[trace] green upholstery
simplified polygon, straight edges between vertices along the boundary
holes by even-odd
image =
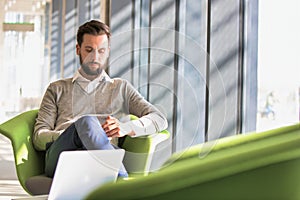
[[[85,199],[129,199],[127,200],[140,199],[146,200],[155,199],[219,199],[223,200],[228,199],[300,199],[300,192],[299,188],[300,182],[300,124],[294,125],[260,133],[252,133],[234,136],[194,146],[186,150],[173,155],[158,172],[146,176],[131,180],[122,180],[116,183],[110,183],[98,188],[89,194]]]
[[[167,140],[170,136],[170,134],[167,130],[163,130],[158,134],[151,135],[138,137],[135,138],[127,137],[121,147],[122,148],[126,150],[126,152],[123,163],[126,167],[127,171],[129,172],[130,176],[135,176],[146,175],[151,171],[150,168],[150,163],[151,165],[153,155],[157,145],[163,141]],[[136,116],[131,115],[131,120],[139,119]]]
[[[121,147],[126,150],[126,152],[123,163],[126,167],[127,170],[131,176],[149,175],[147,174],[151,172],[150,165],[152,161],[152,158],[155,152],[156,146],[163,141],[168,139],[170,135],[170,134],[167,130],[163,130],[158,134],[140,137],[135,138],[127,137]],[[131,145],[134,143],[136,145]]]
[[[26,191],[30,193],[25,186],[25,183],[28,178],[34,176],[44,173],[44,152],[39,152],[34,149],[32,142],[32,135],[35,122],[35,119],[37,115],[38,110],[32,110],[21,114],[7,121],[0,125],[0,133],[9,138],[12,144],[14,157],[15,158],[16,170],[19,181],[22,186]]]
[[[37,188],[37,189],[29,187],[26,181],[31,180],[37,185],[47,183],[46,190],[49,190],[49,184],[52,184],[47,179],[41,180],[39,179],[44,177],[39,175],[44,174],[44,160],[45,152],[40,152],[35,150],[32,143],[32,135],[36,118],[37,116],[38,110],[32,110],[23,113],[7,121],[0,125],[0,133],[9,138],[12,144],[16,167],[17,175],[21,185],[30,194],[44,194],[38,190],[44,190],[45,188],[41,189]],[[149,169],[149,164],[152,158],[152,154],[157,143],[156,135],[162,136],[162,138],[167,139],[170,135],[168,131],[164,131],[158,134],[147,136],[134,138],[126,137],[126,138],[121,148],[125,148],[127,156],[125,155],[125,160],[129,165],[129,173],[143,175],[148,173]],[[133,115],[131,119],[136,119]],[[137,167],[130,167],[132,166],[139,166]],[[127,170],[126,163],[125,166]]]

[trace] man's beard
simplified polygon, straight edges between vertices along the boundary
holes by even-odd
[[[81,55],[79,55],[80,59],[81,68],[82,68],[84,72],[88,75],[93,75],[91,76],[99,75],[101,74],[103,69],[104,69],[105,64],[103,65],[102,65],[98,62],[86,62],[84,63],[82,59]],[[100,67],[95,70],[93,70],[88,66],[91,64],[95,64],[99,66]]]
[[[95,70],[91,70],[89,66],[89,64],[93,64],[90,62],[89,63],[85,63],[81,64],[81,67],[86,74],[89,75],[97,75],[101,74],[102,70],[101,67],[100,67]],[[98,62],[97,64],[99,65]]]

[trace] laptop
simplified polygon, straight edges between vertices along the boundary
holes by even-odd
[[[115,182],[118,176],[118,173],[121,167],[123,158],[125,153],[124,149],[117,149],[113,150],[94,150],[72,151],[63,151],[60,155],[50,191],[49,195],[40,195],[31,197],[23,198],[18,198],[23,200],[27,199],[42,200],[42,199],[49,200],[59,200],[61,199],[66,200],[70,199],[71,200],[82,199],[90,192],[102,185],[109,182]]]
[[[122,149],[115,150],[100,150],[78,151],[66,151],[61,153],[53,180],[49,195],[49,200],[64,199],[64,200],[69,199],[75,200],[76,199],[83,199],[88,193],[92,191],[96,188],[106,183],[116,181],[118,174],[119,170],[121,166],[125,151]]]

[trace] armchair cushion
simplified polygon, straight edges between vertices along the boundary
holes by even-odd
[[[49,194],[50,189],[52,184],[53,179],[48,177],[45,175],[41,174],[36,176],[30,177],[26,180],[25,185],[28,190],[31,194],[36,195],[40,195]]]

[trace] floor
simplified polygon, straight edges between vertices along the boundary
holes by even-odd
[[[14,162],[13,153],[10,142],[7,138],[0,134],[0,200],[7,200],[24,197],[28,196],[28,195],[23,189],[19,183],[17,179],[17,177]]]

